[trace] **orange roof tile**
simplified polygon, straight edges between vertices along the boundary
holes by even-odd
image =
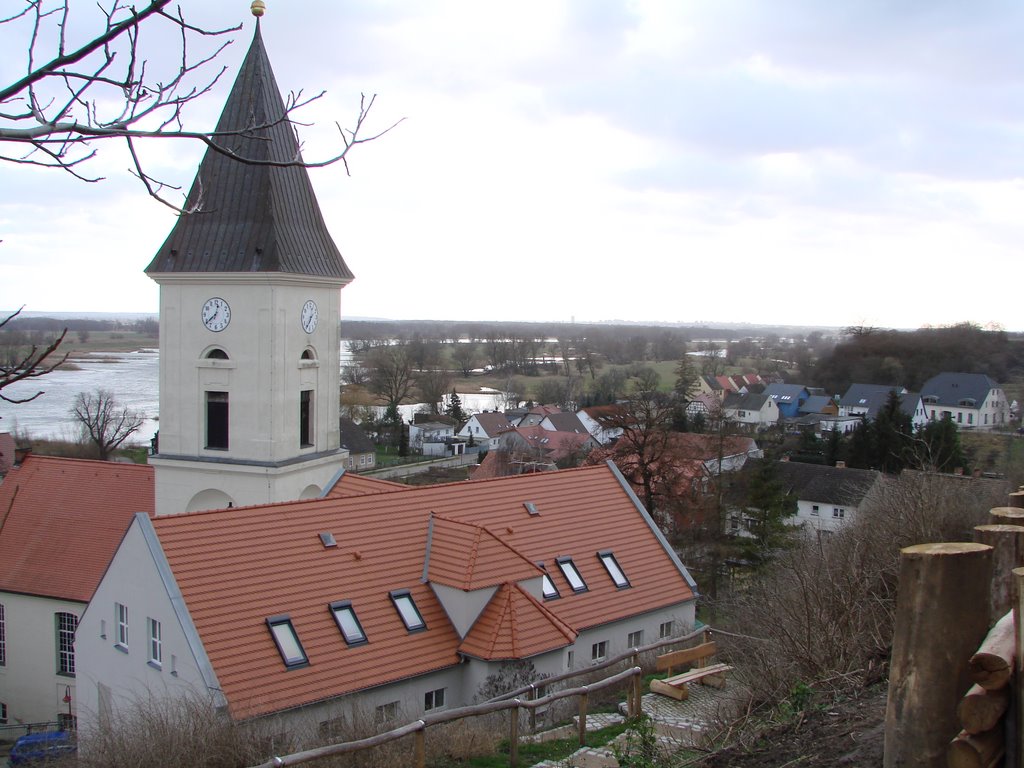
[[[427,556],[428,574],[429,581],[468,591],[497,585],[505,582],[538,577],[544,571],[482,526],[438,516],[432,516]]]
[[[154,513],[153,467],[141,465],[29,455],[20,466],[13,467],[0,487],[0,590],[85,602],[89,601],[136,512]]]
[[[562,584],[563,597],[543,606],[561,622],[577,630],[692,599],[694,594],[674,555],[664,548],[613,469],[605,465],[565,471],[404,489],[394,492],[159,517],[152,523],[234,717],[248,717],[302,705],[457,664],[460,639],[430,586],[422,580],[430,514],[480,526],[531,563],[548,562],[554,580],[562,579],[553,560],[572,555],[590,591],[574,594]],[[264,623],[268,616],[289,615],[309,658],[309,667],[286,669]],[[327,607],[331,601],[349,600],[368,638],[367,644],[347,647]],[[388,593],[407,588],[425,621],[426,631],[407,632]],[[612,548],[632,587],[618,590],[595,553]],[[334,533],[338,546],[325,549],[317,535],[325,530]],[[540,514],[530,515],[523,503],[532,501]],[[477,563],[481,575],[487,564]]]
[[[486,660],[497,660],[525,658],[566,646],[574,642],[578,633],[559,619],[541,603],[515,583],[504,583],[489,602],[458,649],[461,653]]]
[[[347,497],[407,489],[406,485],[390,481],[359,475],[346,470],[337,481],[328,490],[326,497],[331,498],[347,498]]]

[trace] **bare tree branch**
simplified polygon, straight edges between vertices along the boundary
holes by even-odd
[[[10,385],[23,380],[44,376],[62,364],[67,358],[67,353],[54,362],[51,358],[65,338],[67,331],[65,327],[60,335],[43,348],[33,343],[26,354],[15,353],[13,359],[0,361],[0,400],[14,404],[30,402],[45,393],[41,390],[29,396],[15,397],[6,395],[3,390]],[[23,306],[0,321],[0,331],[22,312]]]
[[[167,138],[201,142],[212,150],[243,163],[276,166],[322,167],[340,162],[349,174],[347,155],[354,146],[378,139],[402,120],[368,137],[361,134],[376,97],[362,94],[354,128],[344,128],[336,122],[343,148],[325,159],[305,161],[298,152],[288,161],[252,158],[228,147],[227,138],[239,136],[255,139],[266,129],[282,123],[297,126],[292,113],[323,97],[323,93],[304,99],[301,91],[290,95],[281,116],[236,132],[184,130],[183,108],[211,91],[226,70],[225,66],[211,72],[209,68],[232,41],[226,39],[205,55],[194,56],[192,44],[207,38],[218,38],[240,30],[241,25],[223,29],[209,29],[187,22],[180,8],[170,10],[170,0],[148,0],[139,10],[127,0],[103,0],[97,19],[98,33],[84,44],[69,50],[71,22],[89,23],[72,18],[70,0],[24,0],[24,8],[0,20],[0,24],[26,26],[26,70],[24,76],[6,86],[0,84],[0,159],[12,163],[61,169],[84,181],[94,182],[103,179],[79,168],[96,157],[96,143],[108,139],[126,139],[132,165],[128,171],[142,182],[150,196],[180,212],[182,207],[163,195],[169,190],[180,191],[181,187],[155,178],[144,170],[136,140]],[[141,31],[158,30],[161,23],[171,25],[177,30],[179,58],[168,78],[154,73],[142,50]]]

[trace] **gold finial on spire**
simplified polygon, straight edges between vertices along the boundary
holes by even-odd
[[[251,11],[253,15],[258,18],[262,17],[265,13],[266,7],[264,0],[254,0],[251,4]]]

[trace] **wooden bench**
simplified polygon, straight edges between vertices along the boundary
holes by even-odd
[[[725,687],[726,673],[733,667],[723,663],[710,664],[709,660],[717,653],[717,647],[714,641],[706,641],[697,646],[657,656],[657,671],[667,671],[668,675],[665,679],[650,681],[650,691],[683,701],[689,697],[689,684],[697,682],[719,688]],[[696,668],[682,674],[672,675],[672,669],[696,663]]]

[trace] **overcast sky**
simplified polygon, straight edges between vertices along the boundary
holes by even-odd
[[[269,0],[262,31],[281,89],[328,93],[302,112],[306,160],[325,158],[339,146],[334,123],[351,124],[362,92],[378,95],[368,126],[377,130],[405,117],[389,135],[354,152],[349,177],[340,166],[310,171],[329,229],[357,278],[341,295],[344,316],[449,319],[726,322],[914,327],[969,321],[1024,331],[1020,253],[1024,238],[1024,3],[953,0],[826,2],[819,0],[524,0],[503,4],[474,0]],[[0,172],[0,309],[156,312],[158,289],[142,272],[173,225],[173,213],[151,200],[130,176],[121,150],[109,144],[87,168],[107,181],[86,185],[61,173],[4,164]],[[186,19],[209,27],[245,24],[219,62],[229,68],[220,84],[188,113],[189,129],[212,129],[253,31],[247,0],[181,0]],[[147,147],[147,171],[189,187],[202,149],[167,141]],[[168,65],[170,46],[143,34],[142,48],[154,64]],[[0,26],[0,51],[24,50],[21,30]],[[16,79],[25,62],[5,53],[0,82]]]

